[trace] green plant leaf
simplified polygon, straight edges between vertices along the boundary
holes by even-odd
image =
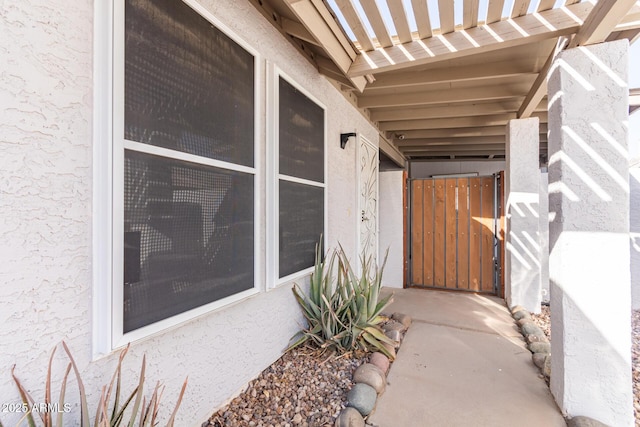
[[[136,398],[133,408],[132,413],[132,417],[128,425],[129,427],[133,427],[138,413],[140,409],[141,400],[143,396],[146,362],[146,355],[143,355],[142,365],[140,375],[139,383],[137,389],[138,392]]]

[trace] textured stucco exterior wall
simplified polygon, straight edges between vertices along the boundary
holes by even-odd
[[[403,234],[403,171],[388,171],[380,173],[380,207],[379,211],[380,229],[379,248],[380,246],[380,257],[384,256],[385,251],[389,250],[387,261],[383,277],[383,285],[388,287],[397,288],[403,288],[404,261],[403,252],[404,239]]]
[[[421,178],[428,178],[432,175],[453,174],[477,172],[481,176],[488,176],[505,169],[505,161],[454,161],[432,162],[412,162],[410,170],[410,178],[416,179]]]
[[[89,0],[7,0],[0,3],[0,112],[0,235],[2,260],[0,274],[3,291],[0,295],[0,394],[3,403],[20,401],[9,374],[10,367],[17,362],[16,372],[38,402],[42,397],[49,351],[64,338],[71,347],[90,395],[90,412],[94,411],[100,387],[107,382],[118,358],[114,352],[92,362],[92,265],[92,204],[105,195],[92,193],[93,167],[92,163],[93,95],[92,66],[94,48],[92,43],[94,3]],[[198,425],[274,360],[278,358],[302,320],[288,283],[133,344],[125,361],[125,389],[133,389],[144,352],[147,356],[147,384],[161,380],[166,387],[163,401],[170,407],[174,402],[186,375],[190,383],[179,413],[177,425]],[[328,196],[328,234],[331,247],[339,240],[351,256],[356,255],[356,173],[355,144],[348,144],[345,150],[340,150],[338,133],[354,130],[377,142],[377,132],[272,26],[248,1],[202,1],[202,5],[261,54],[261,120],[259,124],[261,217],[260,277],[265,277],[265,148],[267,144],[264,79],[267,60],[278,66],[327,106]],[[60,379],[64,359],[59,351],[54,364],[54,384]],[[21,414],[0,414],[4,425],[15,425]],[[70,383],[69,400],[76,399]]]
[[[633,309],[640,309],[640,163],[629,169],[630,199],[630,248],[631,270],[631,281],[632,303]]]
[[[627,152],[628,86],[628,42],[624,40],[567,50],[559,54],[551,68],[548,82],[549,108],[549,226],[552,341],[552,360],[551,390],[562,411],[571,417],[582,415],[594,418],[607,425],[629,427],[634,425],[631,368],[630,291],[628,156]]]

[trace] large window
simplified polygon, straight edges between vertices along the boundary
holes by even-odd
[[[277,71],[276,75],[277,101],[276,154],[273,159],[276,164],[276,193],[275,216],[277,224],[277,267],[276,282],[283,282],[299,274],[307,273],[314,264],[315,247],[325,233],[326,192],[325,175],[325,108]]]
[[[167,0],[124,0],[124,6],[116,16],[116,38],[114,66],[114,211],[113,330],[114,344],[143,336],[255,292],[256,214],[255,198],[256,56],[224,32],[211,16],[205,17],[183,1]],[[118,39],[118,28],[125,33],[123,39]]]

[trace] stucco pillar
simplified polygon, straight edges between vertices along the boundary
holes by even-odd
[[[550,273],[552,341],[551,390],[562,411],[571,417],[581,415],[590,417],[612,426],[633,426],[630,338],[630,294],[628,139],[626,123],[628,116],[627,58],[628,42],[623,40],[563,51],[551,67],[548,83],[549,113]]]
[[[640,163],[629,169],[630,193],[630,225],[631,279],[632,306],[634,310],[640,309]]]
[[[549,278],[549,215],[548,172],[546,168],[542,168],[540,175],[539,198],[539,233],[540,255],[540,262],[541,300],[546,303],[550,301]]]
[[[541,293],[540,280],[539,207],[539,118],[528,118],[508,121],[506,132],[506,159],[505,182],[506,212],[505,292],[506,299],[509,306],[521,305],[530,312],[540,313]]]

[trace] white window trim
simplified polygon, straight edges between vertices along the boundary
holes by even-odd
[[[313,186],[324,189],[323,236],[323,245],[326,251],[328,239],[328,155],[327,139],[328,121],[327,109],[324,103],[322,102],[276,65],[268,62],[267,67],[267,137],[268,141],[267,156],[267,259],[266,267],[267,281],[267,290],[278,288],[287,283],[309,275],[315,270],[313,266],[280,278],[279,273],[279,184],[281,180]],[[324,157],[323,161],[324,179],[323,183],[290,176],[279,173],[279,81],[281,77],[324,110],[324,138],[323,147]]]
[[[260,293],[261,276],[260,272],[261,225],[261,168],[260,133],[263,112],[261,91],[264,83],[262,59],[256,50],[194,0],[182,0],[189,6],[254,57],[254,166],[250,167],[226,162],[124,140],[124,2],[120,0],[103,1],[95,0],[94,19],[96,27],[94,38],[94,93],[95,105],[93,118],[94,122],[93,247],[93,340],[93,358],[97,359],[131,342],[147,338],[176,327],[215,310],[228,306]],[[252,288],[154,323],[127,333],[123,333],[123,288],[121,280],[115,279],[123,276],[123,243],[118,244],[123,235],[123,217],[122,194],[124,170],[124,148],[142,152],[166,156],[170,152],[170,158],[189,161],[224,169],[252,174],[254,178],[254,280]]]

